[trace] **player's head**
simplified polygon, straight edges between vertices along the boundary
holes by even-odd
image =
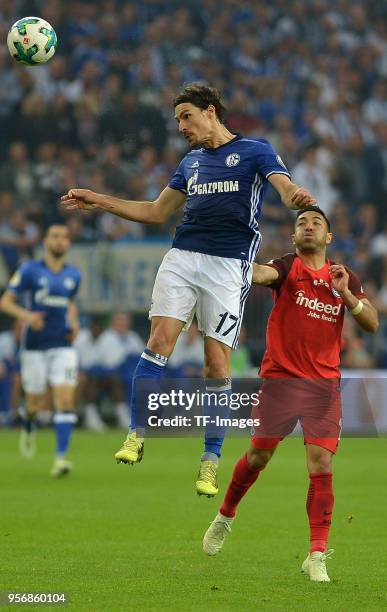
[[[193,83],[186,86],[174,99],[175,117],[179,126],[179,130],[183,135],[191,147],[193,147],[204,144],[213,134],[214,127],[224,123],[226,110],[221,100],[219,92],[214,88],[201,84]]]
[[[53,224],[47,228],[44,236],[43,243],[47,253],[53,257],[58,259],[64,256],[67,252],[70,246],[70,239],[68,229],[65,225],[57,224]]]
[[[125,312],[118,311],[113,313],[111,320],[111,327],[120,334],[125,334],[130,330],[131,324],[131,318],[129,313]]]
[[[332,237],[330,230],[330,223],[324,212],[318,206],[308,206],[297,212],[295,223],[295,230],[292,238],[297,250],[303,253],[310,252],[318,252],[326,249],[326,246],[331,243]]]

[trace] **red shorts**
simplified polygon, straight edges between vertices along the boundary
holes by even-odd
[[[299,421],[302,428],[305,444],[314,444],[335,453],[340,439],[341,427],[341,399],[338,379],[267,379],[263,383],[259,392],[259,399],[252,409],[252,417],[259,420],[260,425],[254,428],[252,436],[252,444],[259,449],[274,449],[282,439],[291,433]]]

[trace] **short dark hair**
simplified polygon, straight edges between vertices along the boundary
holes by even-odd
[[[220,92],[215,88],[198,83],[190,83],[184,87],[184,89],[175,97],[173,103],[175,109],[177,105],[184,103],[190,103],[199,108],[204,110],[208,108],[209,104],[215,107],[217,117],[221,123],[224,123],[226,113],[226,109],[222,101]]]
[[[58,222],[59,223],[52,223],[44,229],[43,238],[46,238],[53,227],[58,227],[65,228],[68,232],[68,228],[66,224]]]
[[[301,215],[306,212],[315,212],[319,214],[325,219],[328,229],[329,233],[330,231],[330,222],[323,210],[321,209],[317,206],[307,206],[307,207],[300,209],[297,213],[296,218],[296,222],[300,215]]]

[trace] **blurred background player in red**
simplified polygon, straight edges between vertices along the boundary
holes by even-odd
[[[312,205],[297,214],[293,239],[296,251],[262,265],[254,264],[253,283],[272,287],[274,295],[274,304],[267,327],[267,347],[261,364],[260,375],[264,379],[257,404],[253,408],[253,415],[260,419],[260,425],[253,432],[250,448],[237,463],[220,510],[204,536],[203,547],[206,554],[215,555],[221,550],[225,537],[230,530],[240,501],[270,460],[279,442],[292,431],[299,419],[303,430],[307,464],[310,481],[306,504],[310,529],[310,549],[301,569],[312,581],[329,582],[325,561],[332,553],[326,550],[334,501],[332,481],[332,457],[336,452],[341,432],[340,370],[340,344],[345,310],[345,306],[363,330],[374,333],[378,327],[378,314],[364,293],[358,277],[349,269],[326,258],[326,250],[332,239],[329,221],[321,209]]]

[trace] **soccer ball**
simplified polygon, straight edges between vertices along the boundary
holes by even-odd
[[[7,37],[7,43],[10,54],[17,61],[23,64],[33,66],[47,62],[54,54],[57,46],[57,36],[52,26],[46,21],[38,17],[31,16],[20,19],[11,27]]]

